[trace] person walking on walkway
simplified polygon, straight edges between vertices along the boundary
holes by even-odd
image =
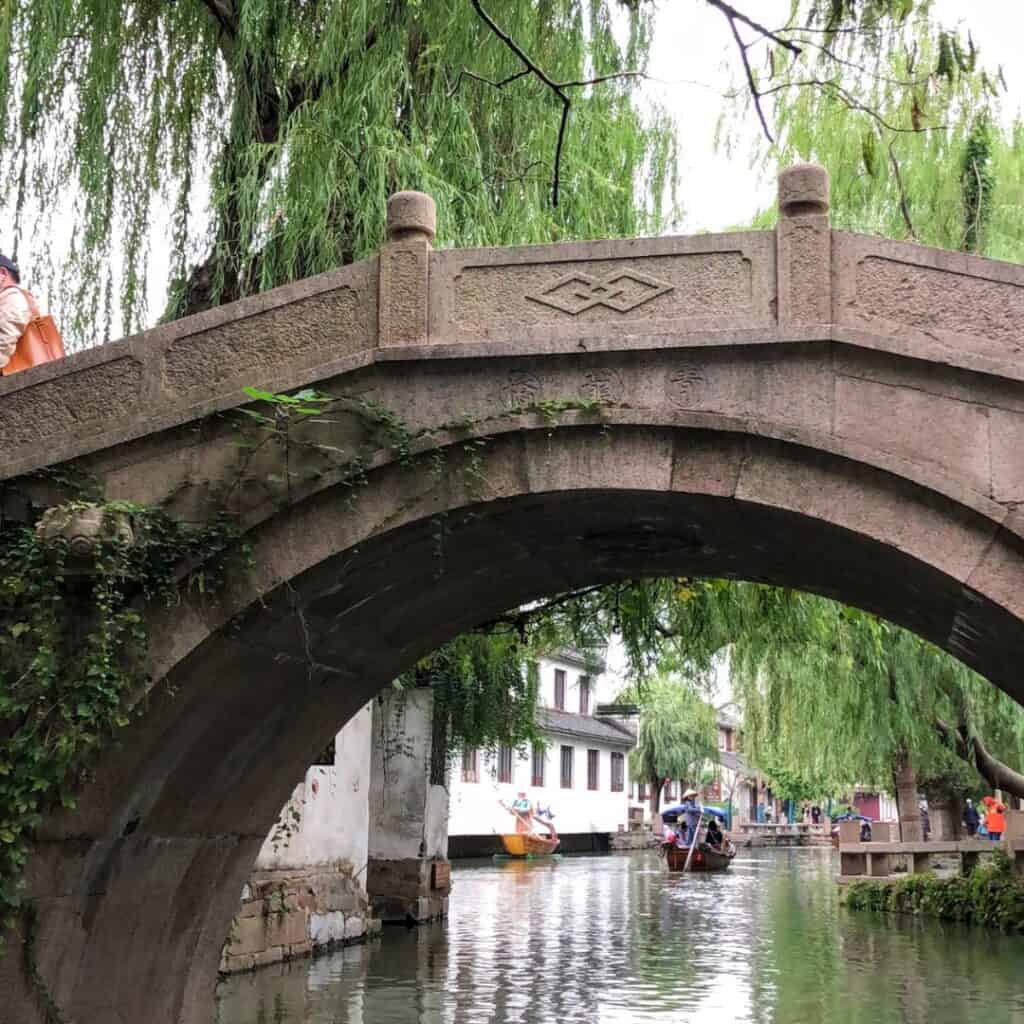
[[[4,376],[63,357],[65,353],[61,336],[51,316],[41,314],[35,299],[20,283],[21,277],[18,265],[5,255],[0,254],[0,371]]]
[[[986,806],[985,825],[990,839],[994,841],[1000,841],[1005,828],[1005,816],[1006,806],[995,798],[991,796],[984,796],[981,801]]]
[[[18,342],[33,317],[26,294],[20,287],[20,273],[16,264],[7,257],[0,253],[0,369],[6,368],[15,352]]]
[[[977,835],[980,818],[977,808],[974,805],[972,800],[968,798],[966,801],[963,813],[963,821],[969,836],[973,837]]]

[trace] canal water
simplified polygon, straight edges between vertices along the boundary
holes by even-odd
[[[494,1024],[556,1022],[707,1024],[742,1022],[790,1024],[1024,1024],[1024,940],[977,929],[899,917],[886,921],[838,907],[834,879],[836,866],[830,849],[742,850],[727,874],[669,876],[655,853],[565,858],[557,862],[469,862],[454,867],[449,920],[419,929],[389,928],[373,943],[228,979],[220,987],[217,1024]]]

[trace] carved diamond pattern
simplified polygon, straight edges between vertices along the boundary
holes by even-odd
[[[572,273],[564,276],[539,293],[525,295],[528,299],[554,308],[574,316],[597,306],[602,306],[621,313],[630,311],[672,290],[674,286],[647,275],[630,271],[621,271],[604,278],[597,278],[581,273]]]

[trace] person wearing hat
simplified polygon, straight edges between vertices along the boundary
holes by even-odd
[[[685,822],[686,828],[685,839],[686,845],[692,843],[694,835],[699,826],[703,812],[703,808],[698,799],[698,794],[695,789],[689,788],[683,794],[683,802],[680,806],[679,813],[679,819]]]
[[[19,340],[32,319],[32,312],[27,294],[20,288],[20,271],[16,264],[5,255],[0,254],[0,369],[6,366],[13,356]]]

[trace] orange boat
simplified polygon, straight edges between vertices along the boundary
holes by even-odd
[[[543,856],[552,854],[557,850],[560,841],[556,838],[548,838],[532,833],[522,832],[507,834],[501,834],[500,838],[508,855],[514,857],[528,857]]]

